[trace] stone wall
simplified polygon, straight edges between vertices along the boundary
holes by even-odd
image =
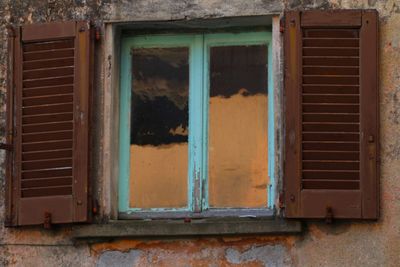
[[[304,233],[298,236],[251,236],[167,239],[139,239],[120,240],[104,243],[82,244],[73,244],[70,238],[71,228],[65,227],[47,231],[37,227],[18,229],[0,227],[0,266],[154,266],[366,266],[397,266],[400,262],[400,89],[400,0],[394,0],[258,0],[63,0],[0,0],[0,136],[4,139],[7,43],[6,25],[78,19],[92,19],[101,27],[104,21],[167,20],[274,14],[280,13],[285,9],[376,8],[380,17],[380,66],[381,164],[381,218],[376,222],[337,222],[332,225],[327,225],[321,222],[307,222]],[[0,174],[0,225],[4,224],[4,167]],[[101,103],[101,92],[97,92],[97,101]],[[4,162],[4,152],[0,152],[0,160]]]

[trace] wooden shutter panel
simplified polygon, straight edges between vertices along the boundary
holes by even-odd
[[[14,47],[10,48],[14,55],[13,68],[14,89],[13,94],[14,100],[12,112],[13,116],[14,134],[12,158],[13,168],[8,179],[11,197],[8,214],[8,225],[56,224],[60,223],[83,222],[88,221],[88,203],[89,113],[90,61],[91,43],[89,23],[82,21],[28,25],[20,27],[15,31]]]
[[[379,148],[378,113],[377,58],[377,29],[378,17],[375,11],[345,10],[341,11],[293,11],[285,13],[285,124],[285,165],[284,169],[285,213],[288,218],[355,218],[374,219],[378,217],[379,208],[378,195],[379,190],[378,175],[378,154]]]

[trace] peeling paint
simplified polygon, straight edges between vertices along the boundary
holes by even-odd
[[[141,0],[129,1],[107,0],[50,0],[46,1],[32,0],[0,0],[0,103],[0,136],[4,141],[5,100],[7,45],[6,25],[10,23],[17,24],[78,19],[91,19],[98,25],[108,21],[159,20],[207,18],[271,14],[281,13],[284,8],[320,9],[335,8],[376,8],[380,16],[380,60],[381,172],[381,218],[376,222],[334,222],[333,226],[317,222],[308,222],[305,233],[300,236],[241,236],[217,238],[194,238],[159,240],[123,240],[74,246],[70,238],[70,226],[60,227],[46,232],[41,227],[18,228],[11,229],[0,226],[0,266],[105,266],[185,266],[396,266],[400,261],[400,176],[400,76],[399,72],[400,52],[400,4],[398,0],[256,0],[252,1],[234,0],[198,0],[194,1],[174,0]],[[4,222],[4,167],[0,171],[0,224]],[[96,160],[93,177],[102,177],[100,164],[101,158]],[[96,92],[96,103],[102,103],[101,85]],[[96,105],[98,116],[102,116],[101,105]],[[100,200],[101,189],[94,192]],[[0,152],[0,160],[4,162],[4,152]],[[100,130],[96,140],[103,138]],[[109,68],[105,74],[110,75],[111,71]],[[99,75],[98,85],[103,77]],[[102,185],[101,179],[95,181]],[[275,135],[279,138],[280,131]]]

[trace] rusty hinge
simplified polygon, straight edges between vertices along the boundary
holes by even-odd
[[[280,33],[284,33],[285,29],[285,19],[283,15],[280,19],[280,27],[279,29]]]
[[[99,203],[97,199],[93,199],[92,202],[92,214],[95,215],[99,213],[99,207],[100,207]]]
[[[44,223],[43,225],[45,229],[51,229],[51,213],[49,212],[45,212],[44,215]]]
[[[285,207],[284,197],[284,193],[282,190],[279,194],[279,209],[284,209]]]
[[[331,224],[333,221],[333,216],[334,218],[333,211],[332,207],[328,206],[327,208],[326,206],[326,214],[325,221],[327,224]]]
[[[11,151],[13,150],[13,146],[10,144],[4,143],[0,143],[0,149],[4,150]]]

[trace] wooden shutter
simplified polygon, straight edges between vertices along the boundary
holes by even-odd
[[[12,168],[8,176],[9,198],[7,224],[12,225],[56,224],[60,223],[83,222],[88,220],[88,204],[89,110],[90,62],[91,42],[89,24],[85,22],[65,22],[61,23],[36,24],[19,27],[10,43],[10,51],[13,56],[12,64],[13,76],[12,90],[10,90],[9,99],[13,99],[9,109],[10,117],[14,140],[7,140],[13,144],[13,150],[8,153]]]
[[[284,177],[285,199],[285,213],[288,218],[357,218],[374,219],[378,217],[379,204],[378,199],[379,186],[378,181],[378,97],[377,74],[377,29],[378,17],[375,11],[346,10],[342,11],[293,11],[285,14],[285,134],[285,173]]]

